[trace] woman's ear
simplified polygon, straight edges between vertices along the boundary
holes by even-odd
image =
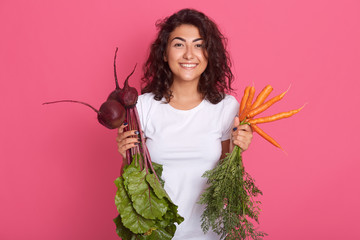
[[[166,56],[165,54],[163,58],[166,63],[168,61]]]

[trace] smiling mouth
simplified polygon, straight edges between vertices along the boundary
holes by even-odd
[[[192,64],[194,63],[188,64],[182,63],[184,64],[180,64],[180,66],[186,69],[191,69],[195,68],[198,64],[194,64],[196,63]]]

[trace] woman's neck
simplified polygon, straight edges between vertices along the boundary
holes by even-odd
[[[174,81],[172,86],[171,87],[172,94],[173,96],[170,100],[170,105],[175,108],[182,110],[188,110],[193,108],[200,104],[203,99],[203,98],[202,94],[198,92],[197,85],[197,83],[191,82],[178,82]]]

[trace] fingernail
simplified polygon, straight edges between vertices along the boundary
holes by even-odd
[[[134,134],[139,134],[139,131],[135,131]]]
[[[233,131],[236,131],[237,129],[237,127],[235,127],[234,126]]]
[[[135,145],[139,145],[138,141],[137,143],[136,141]]]
[[[126,126],[129,124],[126,122],[125,121],[123,125]]]

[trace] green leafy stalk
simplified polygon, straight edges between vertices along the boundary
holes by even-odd
[[[126,102],[126,121],[128,124],[124,131],[135,130],[139,133],[139,144],[127,150],[126,153],[125,166],[120,171],[120,176],[114,181],[117,188],[115,202],[119,215],[113,219],[116,226],[116,233],[124,240],[171,240],[175,233],[176,229],[175,223],[179,224],[185,220],[178,214],[177,207],[172,201],[164,189],[164,182],[161,178],[162,170],[162,165],[153,163],[146,145],[146,140],[143,132],[141,128],[140,118],[136,106],[137,94],[137,90],[129,86],[128,81],[129,77],[134,73],[136,66],[130,75],[126,78],[123,89],[119,88],[116,70],[116,58],[118,49],[116,49],[114,60],[114,73],[116,85],[116,89],[108,96],[117,100],[122,104]],[[132,100],[128,102],[125,100]]]
[[[231,154],[227,154],[225,158],[213,169],[205,172],[203,176],[207,178],[207,182],[209,186],[204,192],[201,197],[199,203],[205,205],[205,209],[202,215],[202,228],[205,233],[211,229],[216,233],[220,235],[221,239],[247,239],[251,238],[256,240],[261,239],[267,234],[256,230],[253,223],[254,221],[258,223],[258,218],[260,211],[260,202],[253,199],[262,193],[255,185],[254,181],[249,174],[245,172],[242,160],[242,151],[240,147],[235,146]]]
[[[124,172],[123,176],[124,180],[124,184],[127,188],[127,191],[131,199],[133,206],[138,214],[147,219],[152,219],[161,218],[167,211],[168,205],[165,199],[157,197],[149,184],[146,180],[148,176],[146,173],[146,169],[140,170],[140,167],[135,166],[134,161],[133,161]],[[161,189],[165,192],[162,188]]]
[[[163,187],[164,182],[161,180],[162,166],[153,162],[154,172],[147,173],[145,168],[141,168],[138,162],[141,158],[135,155],[130,165],[125,166],[123,174],[114,181],[118,189],[115,198],[115,202],[119,215],[113,220],[116,226],[116,233],[124,240],[171,240],[175,233],[176,227],[175,223],[179,224],[185,220],[177,213],[177,207],[170,199]]]

